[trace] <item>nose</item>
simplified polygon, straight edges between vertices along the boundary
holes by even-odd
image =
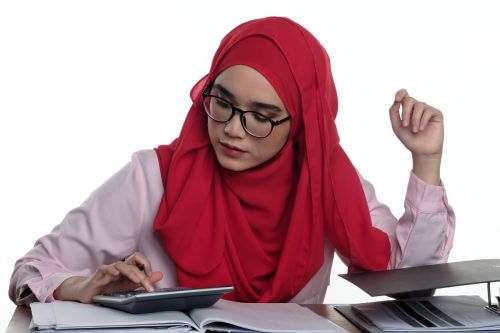
[[[241,120],[241,115],[239,112],[235,112],[235,113],[231,119],[226,123],[224,129],[224,133],[228,135],[229,136],[237,138],[243,138],[247,135],[242,125]]]

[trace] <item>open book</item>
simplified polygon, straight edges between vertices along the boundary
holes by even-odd
[[[32,320],[30,330],[38,332],[79,332],[86,331],[110,333],[114,330],[125,330],[145,332],[159,332],[179,333],[191,331],[244,332],[297,333],[325,333],[346,332],[346,331],[308,309],[292,303],[272,303],[262,304],[233,302],[220,299],[216,304],[207,308],[193,309],[186,313],[179,311],[170,311],[140,314],[132,314],[92,304],[86,304],[64,301],[57,301],[50,303],[35,303],[31,304],[32,314]]]

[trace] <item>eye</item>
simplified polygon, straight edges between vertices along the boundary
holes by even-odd
[[[256,112],[252,112],[251,115],[252,113],[252,118],[257,121],[260,122],[264,123],[269,121],[267,117],[260,114]]]
[[[229,109],[231,109],[231,104],[228,102],[220,98],[215,98],[216,103],[218,107]]]

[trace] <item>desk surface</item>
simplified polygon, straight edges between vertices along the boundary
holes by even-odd
[[[303,305],[309,308],[316,313],[326,318],[345,329],[349,332],[356,333],[362,333],[362,331],[357,328],[346,319],[334,309],[332,305],[316,304],[312,305]],[[29,326],[31,318],[31,311],[29,308],[20,306],[16,308],[16,309],[7,328],[6,333],[29,333]]]

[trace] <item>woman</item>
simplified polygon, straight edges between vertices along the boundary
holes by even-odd
[[[413,163],[403,217],[399,221],[376,199],[372,186],[358,174],[341,147],[334,121],[337,111],[337,97],[327,54],[318,41],[305,29],[289,19],[272,17],[243,23],[225,37],[215,55],[209,72],[191,90],[192,105],[178,138],[169,145],[135,153],[131,162],[100,187],[79,207],[71,211],[51,233],[39,239],[32,250],[17,262],[11,281],[10,298],[18,304],[58,299],[91,302],[92,296],[108,291],[175,286],[202,287],[233,284],[236,290],[226,298],[248,302],[284,302],[321,303],[326,294],[334,251],[353,271],[372,270],[445,262],[452,246],[455,219],[440,182],[440,165],[443,142],[443,117],[440,111],[409,96],[405,90],[398,91],[389,113],[395,134],[412,153]]]

